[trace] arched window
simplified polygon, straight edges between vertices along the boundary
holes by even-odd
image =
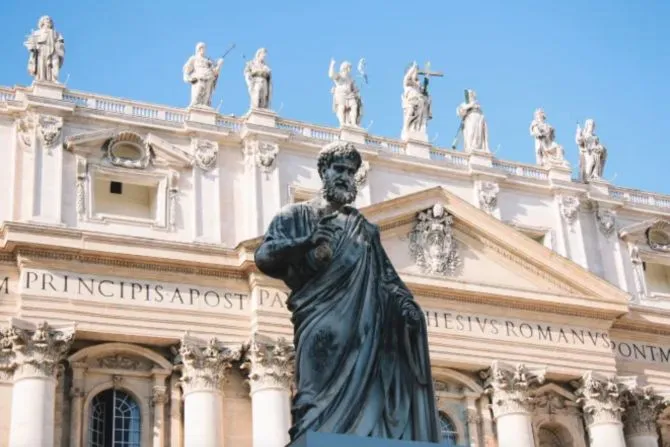
[[[572,437],[566,428],[557,424],[543,424],[538,431],[538,441],[537,443],[539,447],[573,447]]]
[[[456,446],[458,439],[458,434],[454,423],[451,418],[444,413],[443,412],[439,412],[440,427],[442,436],[442,444],[450,446]]]
[[[91,402],[89,420],[88,447],[140,447],[140,408],[136,401],[125,392],[114,389],[108,389],[96,395]]]

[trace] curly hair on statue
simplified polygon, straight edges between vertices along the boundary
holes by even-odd
[[[323,173],[335,160],[342,159],[350,160],[354,162],[357,170],[359,169],[362,163],[362,157],[354,145],[351,142],[335,141],[323,147],[319,153],[317,166],[320,177],[323,178]]]

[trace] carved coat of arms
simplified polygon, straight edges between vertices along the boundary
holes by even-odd
[[[431,208],[418,214],[417,221],[409,235],[410,245],[410,252],[416,265],[420,267],[423,273],[441,275],[453,275],[461,265],[461,261],[457,251],[457,247],[453,235],[453,218],[444,208],[441,204],[436,204]]]

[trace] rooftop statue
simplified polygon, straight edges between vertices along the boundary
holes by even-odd
[[[564,151],[562,146],[555,142],[555,129],[546,120],[546,115],[543,109],[540,108],[535,111],[533,120],[530,126],[530,134],[535,138],[535,149],[537,164],[544,166],[549,166],[553,165],[566,166],[567,163],[564,157]]]
[[[361,121],[363,110],[363,106],[360,93],[355,81],[351,74],[352,66],[350,62],[344,61],[340,66],[339,72],[335,71],[336,60],[331,59],[329,67],[329,76],[335,84],[331,90],[333,97],[333,109],[338,119],[340,126],[350,126],[359,127]]]
[[[461,119],[461,125],[463,136],[464,152],[480,151],[489,152],[488,139],[488,130],[486,121],[480,105],[476,97],[476,92],[473,90],[465,90],[465,101],[458,106],[457,110],[457,114]]]
[[[381,243],[379,229],[351,205],[357,195],[355,176],[362,163],[360,154],[351,143],[336,141],[322,148],[318,160],[318,169],[323,185],[320,196],[311,201],[285,206],[273,220],[255,256],[256,264],[263,273],[284,281],[291,290],[287,303],[292,315],[296,353],[296,392],[292,404],[293,424],[289,433],[293,441],[309,430],[389,439],[439,442],[440,438],[431,373],[426,325],[422,311],[392,265]]]
[[[413,62],[405,74],[403,80],[403,93],[401,98],[403,111],[403,126],[401,138],[405,140],[415,137],[420,138],[427,139],[427,123],[432,117],[431,104],[432,102],[428,91],[429,75],[424,76],[423,83],[419,77],[422,73],[419,68],[416,62]],[[428,68],[425,72],[430,73]]]
[[[206,45],[201,42],[196,45],[196,54],[190,57],[183,68],[183,73],[184,81],[191,84],[191,100],[189,106],[211,107],[211,102],[212,98],[223,62],[223,58],[218,59],[216,63],[206,56]]]
[[[28,65],[28,71],[35,80],[40,81],[58,82],[58,78],[60,70],[63,64],[65,49],[63,36],[55,30],[52,19],[48,16],[44,16],[39,19],[38,26],[38,30],[32,31],[24,44],[30,53]]]
[[[601,144],[599,138],[595,133],[596,126],[593,119],[586,119],[583,130],[578,123],[576,134],[576,142],[579,148],[580,156],[580,166],[579,164],[580,179],[585,182],[601,179],[602,177],[607,157],[607,151],[604,145]]]
[[[245,79],[250,97],[250,108],[266,109],[270,108],[270,104],[272,92],[271,69],[266,63],[267,50],[264,47],[257,50],[254,58],[245,65],[244,73]]]

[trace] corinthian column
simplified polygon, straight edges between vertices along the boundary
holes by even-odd
[[[532,391],[534,387],[544,381],[544,371],[539,370],[533,371],[529,370],[522,364],[517,365],[516,368],[511,368],[498,362],[494,361],[487,375],[487,392],[491,398],[491,406],[496,424],[498,447],[535,447],[532,425]]]
[[[179,353],[183,364],[181,381],[184,394],[184,447],[219,447],[223,445],[223,431],[222,386],[233,361],[239,359],[239,354],[219,344],[218,340],[213,337],[205,347],[198,339],[186,336],[182,339]]]
[[[621,420],[621,414],[624,410],[621,404],[622,400],[621,392],[623,387],[612,378],[605,378],[597,377],[593,372],[587,372],[582,377],[580,386],[575,393],[581,397],[577,400],[582,406],[583,412],[589,435],[591,447],[626,447]]]
[[[249,373],[250,392],[252,403],[252,419],[253,447],[283,447],[290,442],[288,432],[291,423],[290,408],[290,390],[294,368],[294,350],[291,343],[282,338],[275,341],[262,341],[256,338],[250,345],[243,368],[248,369]]]
[[[38,325],[12,319],[10,328],[4,330],[0,335],[0,356],[4,357],[1,363],[5,371],[13,374],[14,384],[13,384],[9,443],[9,447],[52,447],[54,443],[54,429],[56,377],[59,363],[64,359],[71,345],[74,335],[74,327],[69,327],[58,330],[50,326],[45,322]]]
[[[652,387],[635,387],[625,393],[625,398],[627,410],[625,414],[624,430],[627,447],[658,447],[658,433],[656,423],[663,402],[663,398],[654,394]]]

